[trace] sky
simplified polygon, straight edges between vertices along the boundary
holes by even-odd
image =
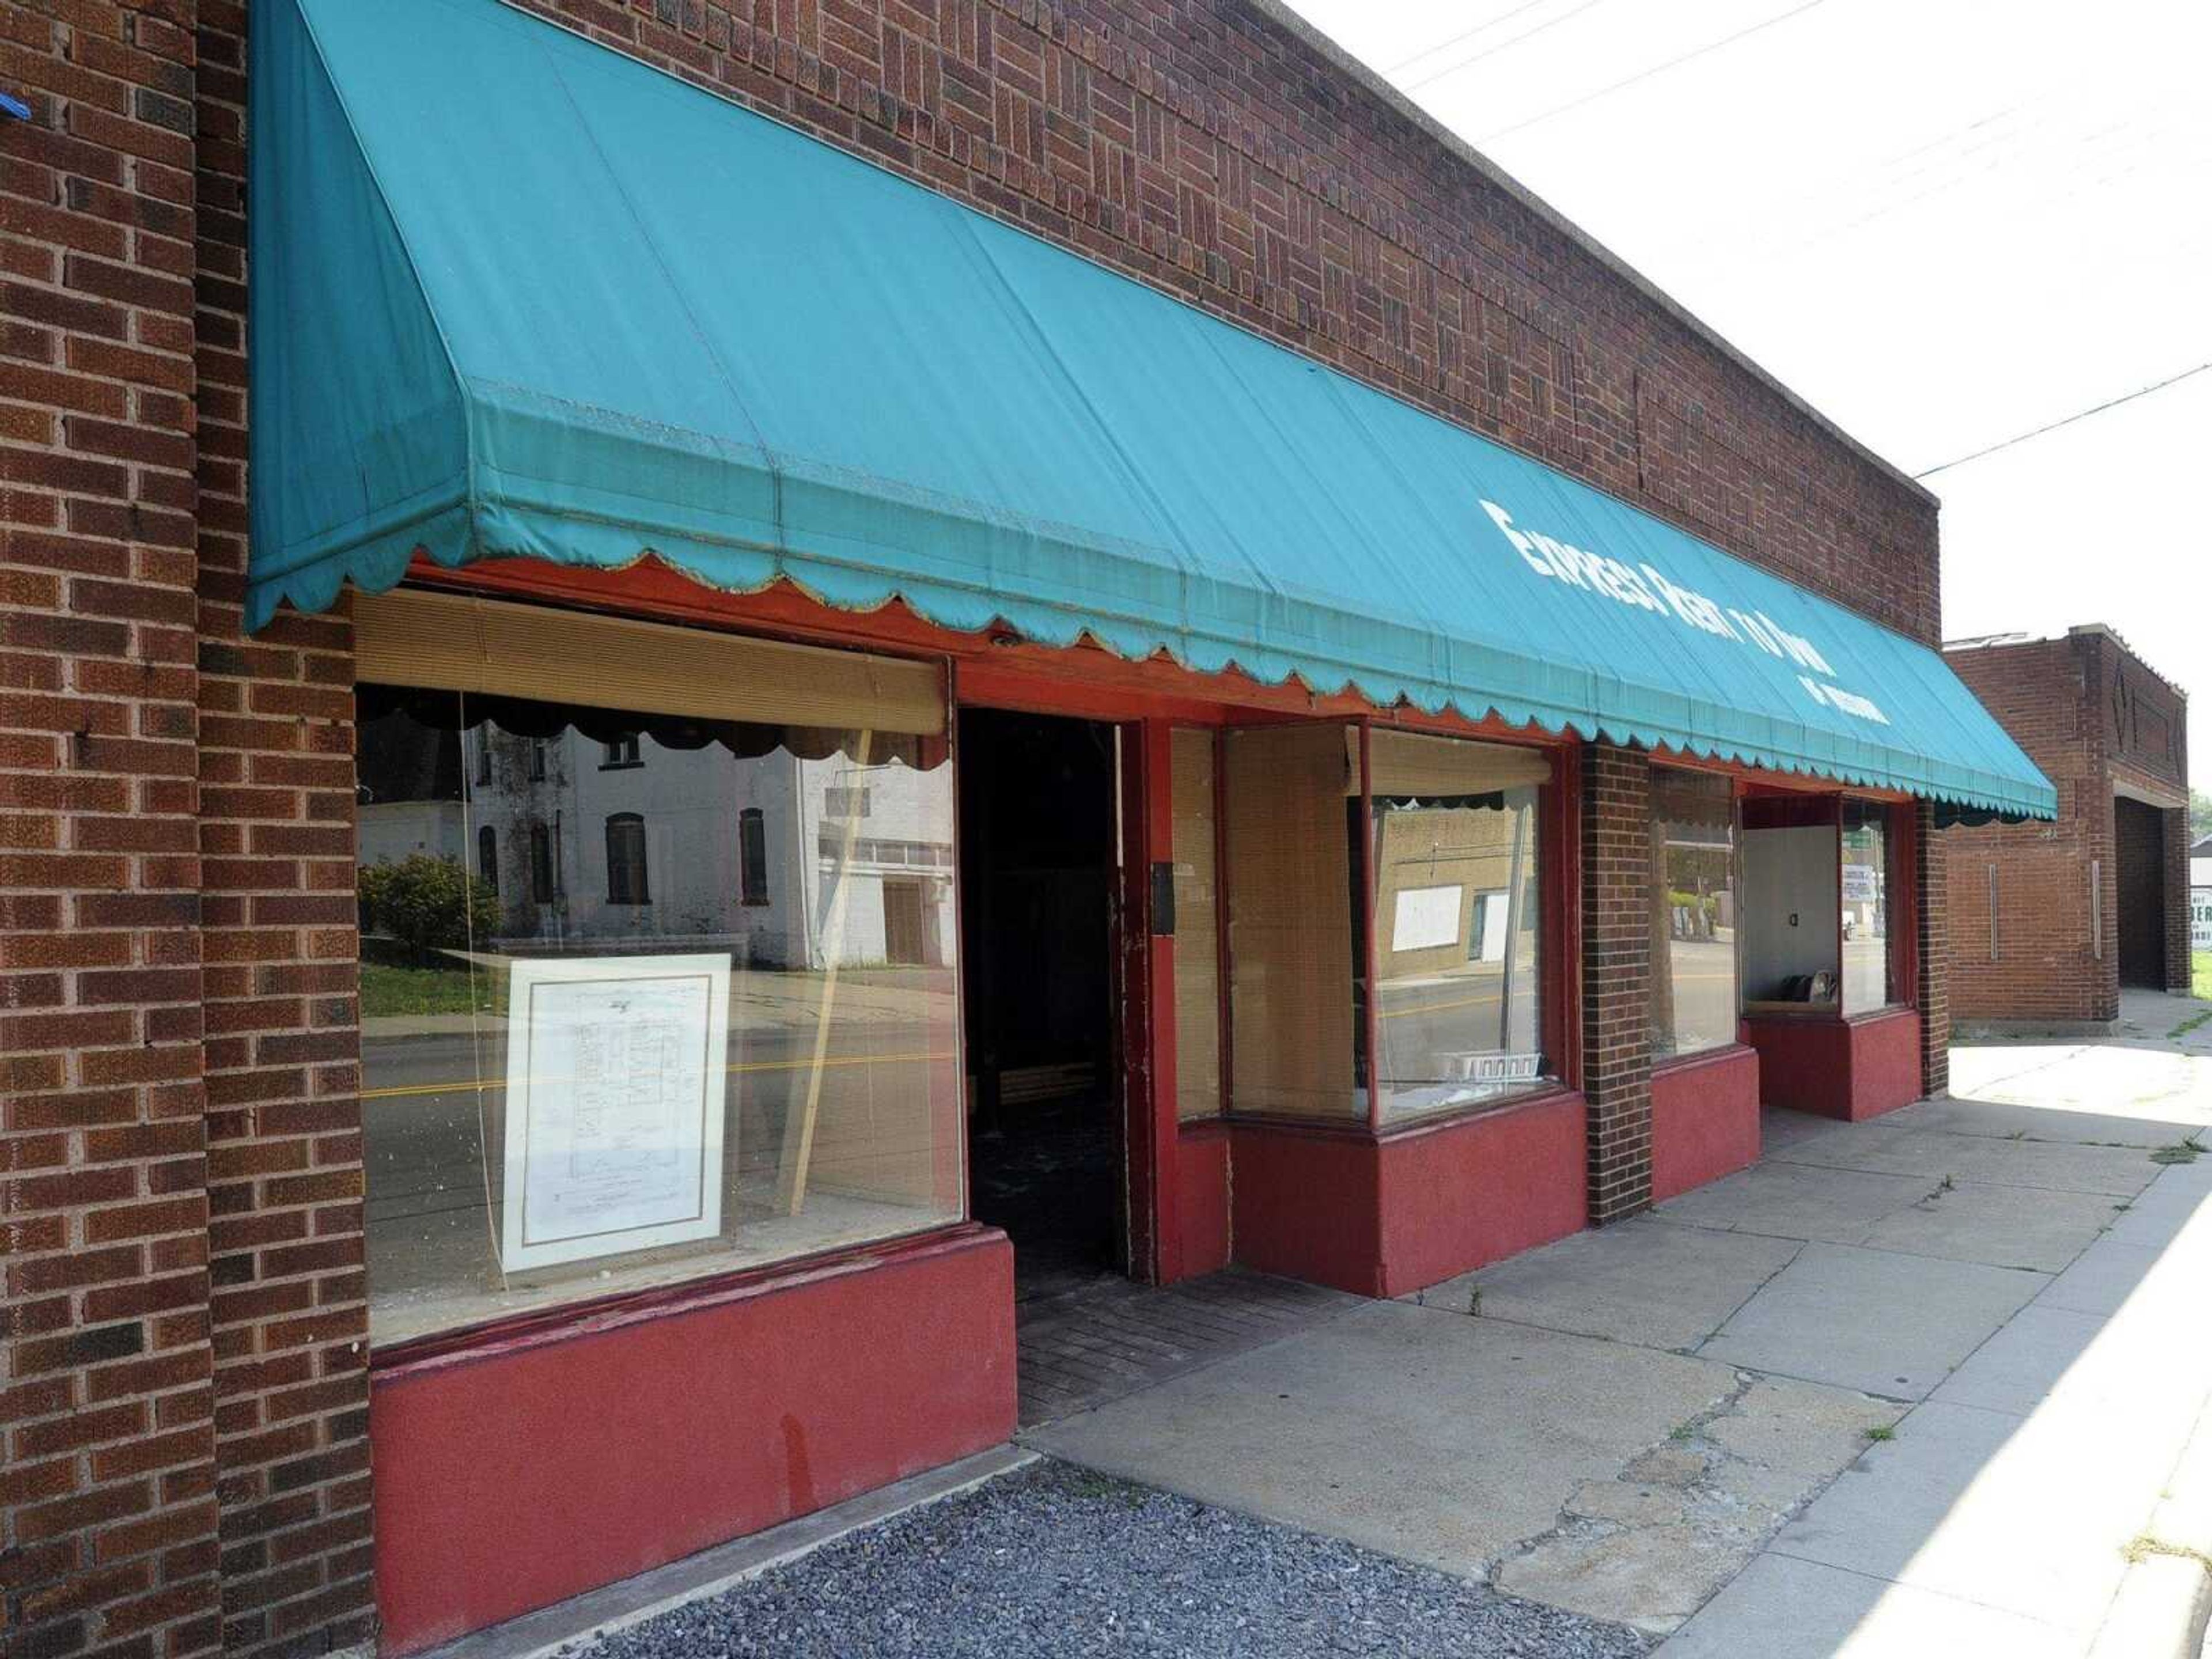
[[[2212,7],[2197,0],[1288,0],[1295,9],[1628,263],[1876,454],[1914,475],[2212,361],[2212,99],[2202,84],[2212,52]],[[2192,692],[2191,774],[2202,791],[2212,781],[2212,371],[1924,480],[1940,496],[1945,636],[2057,633],[2079,622],[2108,623],[2155,670]]]

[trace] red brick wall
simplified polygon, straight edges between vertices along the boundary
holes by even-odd
[[[2186,701],[2106,629],[2083,627],[2059,638],[1952,649],[1946,659],[2058,788],[2057,821],[1948,830],[1939,837],[1949,866],[1950,1012],[1955,1019],[2105,1022],[2118,1015],[2120,881],[2114,782],[2160,793],[2186,790]],[[2160,848],[2143,855],[2163,860],[2167,891],[2166,921],[2168,983],[2187,983],[2185,852]],[[2091,939],[2093,872],[2101,891],[2101,939]],[[1995,949],[1991,945],[1990,869],[1996,869]]]
[[[218,1592],[203,1109],[200,875],[195,819],[193,211],[190,7],[86,3],[63,8],[0,9],[0,70],[34,108],[32,120],[0,126],[0,1647],[12,1656],[100,1650],[185,1656],[216,1647]]]
[[[1582,749],[1582,1080],[1589,1109],[1588,1157],[1590,1219],[1598,1225],[1636,1213],[1651,1203],[1650,864],[1650,765],[1645,755],[1600,742]]]
[[[199,605],[201,843],[205,893],[210,1243],[226,1647],[232,1653],[340,1645],[369,1637],[374,1626],[356,980],[351,631],[347,617],[284,615],[251,641],[239,632],[246,553],[243,0],[199,0]]]

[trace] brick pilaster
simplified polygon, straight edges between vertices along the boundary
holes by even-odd
[[[354,854],[353,661],[347,617],[282,615],[251,641],[240,633],[246,548],[246,7],[238,0],[200,0],[198,131],[201,520],[199,538],[200,839],[206,870],[206,984],[210,1236],[225,1647],[229,1653],[320,1651],[365,1639],[374,1632]]]
[[[2162,890],[2165,987],[2171,993],[2186,993],[2191,986],[2191,965],[2189,942],[2189,825],[2186,808],[2164,809],[2160,815],[2162,831]]]
[[[1588,1104],[1588,1168],[1590,1220],[1599,1225],[1638,1213],[1651,1202],[1650,827],[1651,769],[1645,755],[1599,742],[1581,750],[1582,992],[1583,1090]]]
[[[9,86],[32,105],[28,120],[0,123],[0,258],[5,268],[0,349],[0,1652],[48,1659],[92,1650],[178,1658],[215,1650],[219,1632],[202,1076],[201,874],[196,840],[195,510],[191,0],[94,4],[0,12]]]
[[[1923,799],[1915,804],[1913,879],[1917,984],[1922,1038],[1922,1095],[1933,1096],[1948,1091],[1951,1026],[1948,980],[1952,961],[1949,935],[1948,890],[1950,856],[1942,833],[1936,828],[1934,804]]]

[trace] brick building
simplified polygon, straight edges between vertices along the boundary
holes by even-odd
[[[2136,657],[2109,628],[2089,624],[2051,639],[2007,637],[1947,645],[1946,659],[2057,787],[2060,811],[2055,821],[1960,827],[1946,836],[1952,887],[1951,1005],[1954,1021],[2067,1030],[2106,1030],[2118,1018],[2123,986],[2184,993],[2190,986],[2187,695]]]
[[[1646,1205],[1754,1158],[1760,1098],[1852,1116],[1944,1085],[1949,912],[1936,827],[1958,811],[2046,814],[2050,787],[1942,666],[1935,504],[1553,212],[1265,0],[1079,4],[407,0],[0,0],[0,80],[32,112],[2,122],[0,695],[0,1638],[10,1656],[412,1650],[994,1443],[1013,1424],[1016,1285],[1070,1263],[1168,1282],[1231,1262],[1390,1295]],[[1040,1167],[1066,1173],[1040,1217],[1010,1199]]]

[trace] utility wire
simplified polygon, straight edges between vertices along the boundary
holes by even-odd
[[[1408,94],[1499,54],[1603,3],[1607,0],[1582,0],[1582,3],[1529,27],[1520,33],[1430,74],[1403,83],[1399,89]]]
[[[1788,11],[1746,27],[1705,46],[1503,128],[1481,136],[1474,142],[1483,145],[1548,120],[1632,87],[1765,30],[1824,3],[1824,0],[1808,0]]]
[[[1999,452],[2160,391],[2212,369],[2212,362],[2207,362],[2136,390],[2107,400],[2025,433],[1912,475],[1917,479],[1925,479],[1936,474]]]
[[[1385,67],[1382,71],[1385,77],[1393,76],[1425,58],[1435,56],[1539,6],[1548,3],[1550,0],[1524,0],[1522,3],[1473,27],[1414,52],[1407,58]]]

